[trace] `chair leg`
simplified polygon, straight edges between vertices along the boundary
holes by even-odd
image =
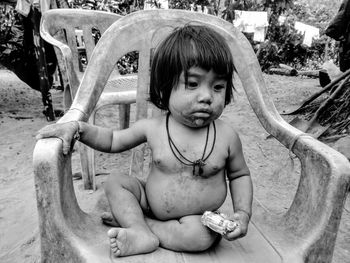
[[[91,148],[81,143],[79,145],[79,149],[81,166],[82,174],[82,178],[85,190],[91,190],[95,191],[96,190],[95,169],[95,151]],[[96,111],[93,111],[88,122],[94,125],[96,116]]]
[[[79,148],[80,158],[82,173],[82,178],[85,190],[96,190],[95,169],[95,151],[89,147],[83,144],[79,144]],[[130,104],[120,104],[119,107],[119,113],[120,129],[124,129],[129,127],[130,117]],[[94,111],[91,116],[89,122],[95,125],[95,116],[96,112]]]
[[[129,127],[130,117],[130,104],[120,104],[119,107],[119,116],[120,130],[125,129]]]
[[[94,175],[92,167],[91,158],[91,152],[93,152],[93,150],[89,147],[81,143],[79,145],[79,150],[80,158],[82,173],[82,178],[85,190],[95,190],[96,186],[95,185]]]
[[[64,88],[63,97],[63,106],[65,110],[70,108],[69,107],[71,106],[72,102],[72,96],[70,88],[70,86],[68,83],[67,85],[62,88]]]
[[[95,166],[96,168],[95,161],[95,155],[96,151],[93,149],[89,147],[87,147],[87,153],[89,169],[90,173],[88,174],[90,175],[89,179],[90,185],[93,187],[91,188],[94,192],[96,189],[96,171]]]

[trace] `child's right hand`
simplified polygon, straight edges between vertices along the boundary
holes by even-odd
[[[79,123],[76,121],[70,121],[72,122],[63,123],[59,123],[48,125],[38,131],[36,138],[38,140],[46,138],[55,137],[61,139],[63,143],[63,154],[65,155],[69,153],[73,145],[74,139],[75,134],[79,131]]]
[[[231,232],[226,233],[224,236],[224,238],[230,241],[243,237],[247,234],[249,221],[250,221],[249,215],[245,212],[238,210],[238,211],[234,213],[232,219],[239,224],[237,228]]]

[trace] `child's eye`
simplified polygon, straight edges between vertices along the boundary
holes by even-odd
[[[226,88],[227,87],[223,84],[219,84],[221,85],[216,85],[214,86],[214,90],[220,91]]]
[[[189,81],[188,83],[188,87],[191,88],[196,88],[198,85],[198,83],[194,81]]]

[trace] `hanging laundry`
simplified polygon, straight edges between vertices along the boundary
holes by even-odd
[[[268,23],[267,12],[253,11],[247,11],[235,10],[235,19],[233,22],[234,26],[238,29],[243,32],[250,33],[254,33],[253,41],[262,42],[265,40],[266,29],[268,25]]]
[[[168,0],[146,0],[144,3],[144,10],[157,9],[169,9],[169,4]]]
[[[50,9],[51,9],[51,4],[52,6],[51,0],[18,0],[16,4],[15,10],[22,15],[26,17],[27,17],[30,11],[32,6],[37,7],[39,7],[40,12],[42,13]]]
[[[15,10],[22,15],[26,17],[27,17],[31,9],[32,1],[28,0],[18,0],[16,6]]]
[[[313,39],[318,39],[320,34],[319,31],[319,29],[315,27],[296,21],[298,22],[295,22],[294,28],[300,33],[304,35],[303,45],[304,44],[308,46],[311,47],[311,46]]]
[[[208,14],[210,13],[208,8],[207,6],[197,5],[196,5],[192,3],[191,5],[190,3],[190,11],[194,12],[205,13],[203,14]]]
[[[263,42],[265,40],[266,28],[267,27],[256,27],[254,31],[253,41],[259,42]]]
[[[51,6],[52,4],[50,0],[41,0],[39,1],[40,3],[40,9],[41,13],[43,13],[48,10],[53,8]]]
[[[286,16],[280,15],[278,18],[279,25],[283,25],[285,22],[287,18]]]

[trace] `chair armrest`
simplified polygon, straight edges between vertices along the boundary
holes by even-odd
[[[331,262],[336,238],[347,192],[350,182],[350,164],[346,157],[328,146],[292,126],[283,119],[277,111],[271,98],[268,94],[263,78],[256,64],[252,62],[247,66],[250,70],[241,71],[246,93],[251,105],[263,127],[281,143],[296,154],[301,163],[301,175],[298,187],[292,203],[287,212],[283,216],[273,215],[263,209],[257,209],[258,213],[253,217],[275,247],[283,251],[284,256],[296,252],[307,262]],[[295,258],[291,258],[289,262],[297,262]]]
[[[299,137],[294,146],[293,151],[297,156],[301,163],[301,174],[299,184],[291,206],[285,214],[281,216],[271,214],[267,211],[259,209],[257,214],[253,218],[264,231],[275,246],[280,249],[286,254],[293,250],[297,249],[306,262],[331,262],[335,243],[343,209],[350,183],[350,163],[345,156],[310,136],[305,134]],[[290,262],[296,262],[292,258]],[[262,222],[267,225],[263,226]]]
[[[52,234],[48,235],[41,233],[45,238],[53,240],[43,240],[42,244],[52,241],[59,243],[59,237],[61,235],[54,235],[51,233],[56,233],[55,225],[60,225],[64,230],[68,230],[69,226],[67,225],[66,216],[82,219],[84,215],[80,208],[79,208],[73,187],[71,165],[71,154],[64,156],[62,152],[62,141],[57,138],[49,138],[45,139],[41,139],[36,143],[33,154],[33,161],[38,211],[40,220],[41,230]],[[83,222],[81,219],[77,222]]]
[[[343,209],[350,183],[350,164],[346,157],[340,153],[310,136],[301,136],[294,147],[294,151],[301,163],[301,176],[298,188],[292,204],[289,210],[286,214],[284,223],[288,226],[290,231],[301,237],[308,236],[310,242],[314,243],[313,249],[322,248],[318,253],[317,258],[327,257],[332,254],[334,244],[338,230]]]
[[[283,119],[277,111],[271,98],[268,94],[263,78],[255,62],[249,65],[252,69],[241,72],[246,86],[246,93],[252,107],[265,130],[276,138],[282,144],[295,153],[301,163],[301,175],[298,187],[291,205],[287,212],[283,215],[273,215],[257,205],[253,219],[264,232],[274,246],[286,255],[291,254],[296,251],[307,262],[330,262],[333,254],[335,241],[341,218],[343,207],[350,181],[350,164],[346,157],[328,146],[292,126]],[[298,262],[295,258],[291,258],[289,262]],[[260,74],[250,74],[256,71]]]

